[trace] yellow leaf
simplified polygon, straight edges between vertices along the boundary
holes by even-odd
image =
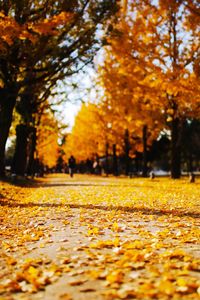
[[[175,287],[173,286],[172,282],[168,281],[170,280],[166,280],[164,281],[160,281],[159,286],[160,287],[158,287],[160,291],[168,295],[173,295],[175,291]]]
[[[115,283],[121,283],[123,281],[124,275],[122,271],[120,270],[115,270],[113,271],[107,275],[106,279],[110,284]]]
[[[114,222],[112,226],[112,230],[115,232],[119,232],[120,230],[119,226],[117,222]]]
[[[176,281],[179,286],[187,286],[187,280],[183,278],[178,278]]]
[[[32,266],[30,266],[28,270],[28,273],[32,276],[30,277],[36,278],[38,276],[39,272],[39,270]]]

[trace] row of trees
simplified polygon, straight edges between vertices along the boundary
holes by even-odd
[[[17,112],[20,117],[16,132],[16,146],[13,165],[13,172],[17,174],[23,175],[32,164],[35,157],[37,139],[41,137],[39,126],[46,116],[49,121],[53,119],[49,110],[50,103],[48,99],[55,94],[55,87],[65,78],[77,72],[92,61],[94,55],[100,47],[100,43],[97,37],[97,32],[105,27],[107,20],[111,20],[111,16],[117,11],[117,6],[116,1],[90,0],[77,0],[73,1],[63,0],[58,1],[48,0],[37,1],[35,0],[16,0],[10,1],[4,0],[0,0],[0,113],[0,176],[5,176],[5,147],[8,137],[10,128],[13,121],[13,111]]]
[[[143,126],[142,120],[136,120],[131,124],[135,130],[133,131],[126,130],[123,124],[117,116],[116,123],[110,123],[112,116],[112,111],[109,110],[109,114],[105,114],[105,110],[102,110],[101,103],[98,104],[89,102],[90,103],[83,104],[75,119],[75,124],[71,132],[67,137],[63,147],[63,158],[64,162],[72,154],[77,158],[78,164],[78,168],[80,172],[95,172],[94,168],[92,168],[93,162],[99,163],[106,173],[111,173],[115,175],[122,173],[129,175],[142,173],[143,176],[147,176],[152,168],[157,168],[166,171],[170,171],[171,149],[170,130],[160,130],[159,126],[155,126],[151,132],[150,127]],[[182,124],[181,141],[181,154],[182,168],[188,172],[192,172],[200,166],[200,120],[188,119]],[[100,174],[100,168],[95,171]],[[126,119],[126,125],[128,124]]]
[[[166,132],[169,137],[171,145],[170,156],[172,178],[179,178],[181,174],[181,154],[186,152],[192,166],[192,150],[187,146],[196,135],[194,144],[199,150],[198,137],[198,122],[200,114],[200,9],[198,1],[192,0],[185,1],[173,0],[166,1],[162,0],[156,1],[147,0],[133,1],[126,0],[119,13],[117,24],[110,23],[110,35],[105,42],[103,63],[98,67],[99,83],[102,88],[98,102],[83,105],[76,119],[75,125],[66,145],[66,153],[73,152],[80,160],[97,155],[105,155],[114,144],[117,149],[119,155],[124,155],[129,163],[129,157],[133,157],[139,152],[143,152],[143,175],[147,176],[147,151],[154,141]],[[127,162],[127,172],[129,167]]]

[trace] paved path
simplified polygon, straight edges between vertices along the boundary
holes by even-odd
[[[185,210],[185,202],[178,202],[179,206],[168,207],[172,197],[188,197],[190,186],[183,190],[177,186],[169,186],[164,199],[154,199],[156,191],[161,193],[163,181],[152,181],[76,176],[71,180],[67,175],[49,176],[35,187],[24,188],[14,187],[8,193],[6,184],[0,191],[2,198],[1,225],[0,294],[0,300],[37,299],[55,300],[64,299],[84,300],[125,299],[199,299],[200,289],[199,263],[200,245],[200,221],[198,208],[191,205]],[[199,188],[198,182],[193,188]]]

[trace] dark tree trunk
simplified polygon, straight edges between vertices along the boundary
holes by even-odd
[[[37,138],[36,133],[36,129],[35,127],[31,127],[30,130],[29,141],[30,139],[29,145],[28,154],[27,171],[28,175],[34,176],[35,172],[36,172],[35,167],[35,158],[36,144]]]
[[[172,122],[171,135],[171,178],[175,179],[179,179],[181,175],[181,134],[180,121],[178,118],[174,118]]]
[[[28,140],[30,132],[30,130],[28,126],[23,124],[19,124],[21,125],[17,125],[16,130],[16,144],[14,158],[13,157],[12,173],[14,173],[17,175],[19,175],[24,176],[26,172],[27,167],[28,153]]]
[[[130,172],[130,159],[129,155],[130,147],[129,135],[129,131],[127,128],[125,131],[124,141],[125,147],[125,174],[128,176]]]
[[[139,161],[138,152],[136,152],[135,155],[136,155],[135,158],[135,171],[138,176],[139,173],[139,169],[140,169],[139,165]]]
[[[109,146],[108,142],[106,143],[105,154],[105,172],[107,177],[109,173],[109,167],[108,154],[109,156],[108,152]]]
[[[116,144],[113,144],[113,174],[114,176],[118,176],[119,175],[118,172],[118,164],[116,152]]]
[[[187,163],[188,169],[188,173],[192,173],[193,171],[193,157],[190,151],[189,153]]]
[[[143,177],[147,177],[148,173],[147,164],[147,127],[145,124],[143,127],[143,133],[142,137],[143,145],[143,164],[142,175]]]
[[[12,121],[13,110],[16,102],[15,97],[12,98],[8,97],[7,92],[1,89],[0,94],[0,177],[4,177],[5,175],[5,150],[6,144],[8,137],[10,128]]]

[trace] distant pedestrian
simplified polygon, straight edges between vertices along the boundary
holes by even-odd
[[[68,165],[70,177],[73,177],[76,165],[76,161],[73,155],[72,154],[68,161]]]
[[[155,177],[155,173],[152,171],[151,170],[150,174],[149,174],[151,179],[154,179]]]
[[[101,174],[101,166],[98,159],[95,161],[94,160],[93,167],[94,174],[99,175]]]
[[[194,183],[195,181],[195,177],[194,173],[190,173],[189,176],[189,181],[190,183]]]

